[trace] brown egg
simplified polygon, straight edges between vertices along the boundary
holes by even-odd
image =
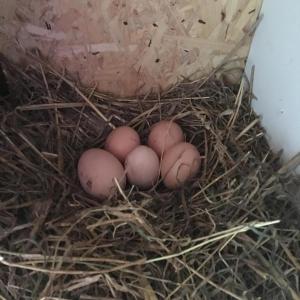
[[[89,194],[98,198],[102,199],[110,196],[116,191],[116,187],[114,179],[115,177],[123,189],[126,184],[126,178],[124,169],[122,165],[117,158],[110,153],[101,149],[91,149],[84,152],[81,156],[78,163],[78,176],[81,184],[84,190]]]
[[[189,143],[179,143],[173,147],[168,150],[164,156],[161,162],[161,173],[163,181],[166,187],[173,189],[177,188],[181,186],[186,182],[196,175],[200,167],[201,159],[200,155],[196,147]]]
[[[124,162],[128,154],[139,145],[140,145],[140,138],[138,134],[135,130],[130,127],[126,126],[122,126],[113,130],[108,136],[106,140],[104,148],[115,156],[122,162]]]
[[[184,135],[182,130],[178,124],[172,121],[168,121],[164,120],[155,124],[151,129],[148,139],[148,144],[158,155],[160,157],[170,148],[175,145],[179,143],[184,141]]]
[[[151,188],[157,182],[159,175],[159,159],[155,152],[151,148],[142,145],[134,149],[128,156],[125,163],[125,168],[128,179],[130,183],[135,185],[143,189]]]

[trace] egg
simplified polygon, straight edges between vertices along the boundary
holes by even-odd
[[[161,164],[161,175],[165,186],[171,189],[175,189],[181,186],[186,182],[196,175],[199,170],[200,166],[201,160],[200,154],[195,146],[189,143],[179,143],[171,148],[167,151],[162,159]]]
[[[176,122],[164,120],[157,123],[151,128],[150,133],[148,139],[148,146],[152,148],[157,154],[160,158],[169,148],[179,143],[184,141],[184,135],[182,129]]]
[[[131,152],[129,154],[125,162],[125,169],[127,176],[129,182],[137,186],[142,189],[147,189],[153,186],[157,182],[159,175],[160,164],[159,159],[156,153],[150,148],[146,146],[141,145],[136,148]]]
[[[140,145],[140,138],[138,134],[133,128],[126,126],[122,126],[113,130],[108,136],[106,140],[104,148],[108,151],[110,152],[116,157],[123,163],[130,152],[139,145]]]
[[[87,193],[100,199],[106,198],[112,195],[116,190],[116,185],[114,179],[115,177],[123,189],[126,184],[126,178],[124,169],[122,165],[117,158],[110,153],[104,150],[93,148],[95,149],[90,149],[84,152],[81,156],[78,163],[78,175],[80,183],[83,188]]]

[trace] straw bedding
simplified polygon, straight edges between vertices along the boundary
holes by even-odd
[[[154,93],[138,99],[121,99],[85,88],[68,79],[68,74],[57,72],[45,64],[39,62],[23,70],[2,58],[2,64],[10,93],[2,89],[0,116],[0,289],[1,299],[149,299],[299,299],[300,235],[295,196],[298,179],[290,171],[297,163],[298,157],[287,166],[280,165],[280,155],[271,151],[258,117],[251,108],[252,89],[229,85],[212,75],[195,82],[185,82],[162,94]],[[134,127],[145,141],[151,125],[162,118],[174,119],[183,127],[187,140],[197,146],[202,156],[202,165],[198,176],[179,190],[169,191],[161,183],[146,192],[129,186],[107,201],[99,201],[82,192],[76,174],[76,163],[82,151],[91,147],[101,147],[112,127],[126,124]]]

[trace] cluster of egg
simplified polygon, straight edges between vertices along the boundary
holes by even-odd
[[[189,143],[184,142],[184,135],[182,130],[178,124],[172,121],[163,120],[155,124],[151,129],[148,138],[147,145],[141,145],[140,138],[137,132],[130,127],[124,126],[114,129],[107,138],[105,143],[104,150],[95,148],[85,151],[80,158],[78,164],[78,174],[81,185],[86,192],[98,198],[105,198],[111,196],[116,187],[117,182],[121,188],[125,188],[127,179],[132,184],[142,189],[148,189],[154,186],[158,182],[160,174],[165,187],[172,189],[176,189],[195,176],[199,169],[200,165],[200,155],[196,147]]]

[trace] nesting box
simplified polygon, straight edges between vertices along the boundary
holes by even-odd
[[[37,51],[58,68],[67,70],[77,80],[87,86],[95,86],[98,90],[124,96],[129,96],[145,94],[151,91],[159,92],[165,90],[184,79],[196,80],[207,74],[226,59],[232,60],[231,67],[236,70],[229,76],[235,81],[239,81],[249,49],[252,30],[260,10],[261,0],[228,0],[216,1],[206,0],[158,1],[136,0],[78,0],[70,1],[64,0],[42,1],[14,0],[8,1],[0,0],[1,51],[16,60],[22,60],[21,50]]]

